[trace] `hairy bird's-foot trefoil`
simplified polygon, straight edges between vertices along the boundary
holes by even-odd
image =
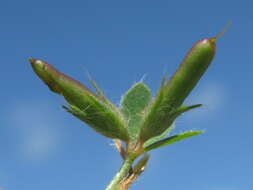
[[[218,35],[215,37],[202,40],[196,42],[186,55],[178,69],[170,79],[163,78],[160,88],[155,97],[152,97],[149,87],[142,82],[137,82],[123,95],[119,107],[112,104],[105,96],[102,91],[92,79],[91,82],[96,92],[93,92],[81,83],[55,69],[54,67],[43,61],[35,59],[29,59],[34,71],[44,83],[48,86],[51,91],[63,96],[67,103],[67,105],[63,107],[66,111],[82,121],[99,133],[114,140],[115,145],[123,160],[123,164],[118,172],[107,187],[106,190],[126,190],[141,174],[144,170],[149,159],[149,151],[202,133],[202,131],[188,131],[171,136],[168,136],[175,127],[175,119],[183,113],[201,106],[201,104],[187,106],[183,105],[184,101],[196,85],[211,63],[215,54]],[[138,157],[137,163],[135,163]]]

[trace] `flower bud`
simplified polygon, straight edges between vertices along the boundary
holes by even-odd
[[[175,119],[182,113],[188,110],[200,106],[180,107],[185,99],[196,85],[210,64],[214,57],[215,53],[216,46],[215,42],[216,38],[211,38],[198,41],[195,45],[191,48],[179,67],[172,77],[167,81],[163,81],[159,91],[153,103],[148,111],[145,118],[144,118],[140,136],[141,141],[145,142],[147,140],[151,138],[159,135],[163,133],[167,128],[171,126]]]
[[[62,73],[57,70],[52,66],[43,61],[34,59],[28,59],[31,63],[33,69],[43,82],[48,86],[50,90],[63,96],[68,103],[70,107],[64,107],[67,111],[76,117],[83,121],[89,125],[98,132],[107,137],[120,139],[126,141],[129,139],[128,134],[125,122],[119,111],[114,107],[110,104],[101,99],[97,95],[92,92],[86,87],[79,82]]]

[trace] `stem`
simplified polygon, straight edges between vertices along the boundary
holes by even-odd
[[[114,177],[111,182],[107,187],[106,190],[119,190],[119,187],[120,183],[123,179],[128,173],[136,157],[128,156],[127,156],[122,165],[119,171],[118,172]]]

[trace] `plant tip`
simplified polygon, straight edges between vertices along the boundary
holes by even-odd
[[[31,58],[28,59],[31,64],[34,65],[43,65],[46,63],[42,61],[37,59]]]
[[[28,59],[30,63],[35,63],[36,61],[36,59],[32,58],[30,58]]]
[[[219,38],[226,32],[227,32],[227,30],[231,27],[232,23],[232,21],[229,21],[226,25],[220,32],[210,39],[210,40],[214,42]]]

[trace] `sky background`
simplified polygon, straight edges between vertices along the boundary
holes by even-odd
[[[182,116],[177,120],[175,133],[193,129],[206,130],[205,134],[151,152],[151,159],[145,172],[131,188],[133,190],[141,189],[146,190],[156,189],[189,190],[251,190],[253,186],[253,148],[252,102],[253,92],[252,86],[253,62],[252,46],[253,22],[252,1],[225,1],[215,0],[209,1],[197,0],[185,1],[179,0],[175,1],[163,0],[158,1],[144,0],[127,1],[113,0],[54,1],[50,0],[38,1],[8,1],[0,2],[0,87],[0,190],[70,190],[103,190],[121,165],[121,160],[115,149],[111,145],[112,141],[98,134],[62,109],[61,105],[65,104],[63,98],[49,91],[33,72],[28,61],[29,57],[45,60],[63,72],[90,86],[87,81],[88,72],[102,88],[107,96],[113,103],[118,104],[121,96],[132,84],[146,76],[144,80],[155,95],[164,74],[172,75],[186,53],[195,41],[216,35],[229,21],[233,21],[232,27],[217,41],[217,54],[210,68],[184,104],[201,103],[205,105]]]

